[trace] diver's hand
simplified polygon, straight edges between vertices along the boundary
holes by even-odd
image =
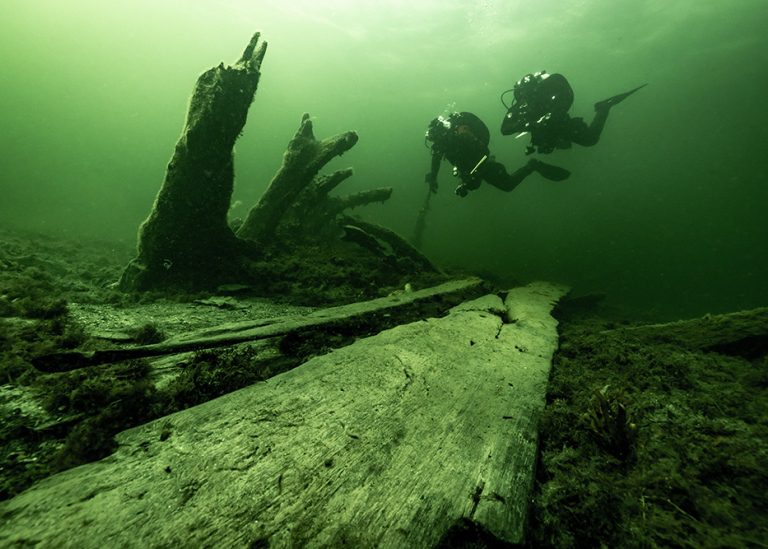
[[[430,172],[425,175],[425,181],[429,186],[430,191],[433,193],[437,193],[438,189],[437,178],[434,173]]]

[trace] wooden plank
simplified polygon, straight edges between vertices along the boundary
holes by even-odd
[[[668,343],[678,345],[690,349],[705,350],[726,346],[752,338],[768,338],[768,306],[739,312],[706,316],[694,319],[666,323],[617,328],[602,332],[609,336],[615,334],[639,339],[652,340],[657,343]]]
[[[432,547],[458,521],[468,518],[502,540],[518,544],[523,538],[537,442],[537,417],[542,410],[551,358],[557,343],[556,322],[548,312],[565,289],[547,284],[535,284],[511,291],[504,301],[493,294],[455,307],[447,316],[399,326],[317,358],[270,380],[120,434],[118,452],[105,460],[61,473],[0,505],[0,546],[25,543],[43,546],[220,547]]]
[[[368,315],[391,312],[428,300],[456,294],[464,294],[480,288],[483,284],[482,279],[473,278],[454,280],[426,289],[400,293],[377,299],[319,310],[306,315],[227,324],[155,344],[90,351],[73,351],[57,353],[36,357],[32,364],[39,370],[47,372],[61,372],[106,363],[171,354],[231,345],[244,342],[281,336],[321,327],[356,322]]]

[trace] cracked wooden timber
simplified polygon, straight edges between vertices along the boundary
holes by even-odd
[[[380,298],[322,309],[303,315],[271,318],[220,325],[166,340],[160,343],[89,351],[73,350],[38,356],[32,360],[35,367],[44,372],[62,372],[102,364],[227,346],[304,332],[315,329],[344,327],[346,332],[355,335],[358,325],[365,326],[366,320],[381,314],[393,316],[430,301],[447,304],[453,299],[466,299],[469,293],[479,294],[484,283],[481,278],[473,277],[448,281],[439,285],[409,292],[401,292]]]
[[[37,544],[41,547],[171,546],[218,547],[432,547],[456,522],[469,520],[507,542],[521,542],[533,479],[538,417],[543,408],[551,357],[557,345],[556,322],[549,313],[566,289],[541,282],[510,291],[504,299],[491,294],[455,307],[448,316],[401,325],[312,360],[275,378],[120,434],[118,452],[105,460],[63,472],[0,504],[0,545]]]

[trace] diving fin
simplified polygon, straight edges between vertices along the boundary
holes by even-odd
[[[570,177],[571,172],[563,168],[550,164],[542,162],[536,159],[531,159],[528,164],[538,173],[543,177],[551,181],[562,181]]]
[[[595,110],[608,109],[616,105],[634,93],[647,85],[646,83],[631,90],[614,96],[602,101],[597,102],[594,106]]]

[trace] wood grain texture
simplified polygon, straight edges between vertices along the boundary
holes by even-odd
[[[455,307],[448,316],[402,325],[311,360],[295,369],[259,384],[120,434],[118,452],[107,459],[56,475],[0,506],[0,545],[29,543],[44,547],[340,547],[432,547],[457,520],[466,517],[510,543],[522,541],[537,441],[537,418],[542,409],[551,358],[557,344],[556,322],[548,313],[566,289],[548,284],[536,284],[510,291],[505,301],[493,294]]]
[[[318,328],[329,328],[333,326],[349,326],[349,330],[354,332],[354,323],[377,314],[393,314],[430,300],[447,300],[450,296],[457,295],[461,298],[483,287],[482,279],[473,277],[453,280],[420,290],[399,293],[380,298],[317,310],[308,314],[228,323],[171,338],[160,343],[89,351],[65,351],[37,357],[32,361],[35,367],[44,372],[61,372],[100,364],[228,346],[240,343],[278,337]]]

